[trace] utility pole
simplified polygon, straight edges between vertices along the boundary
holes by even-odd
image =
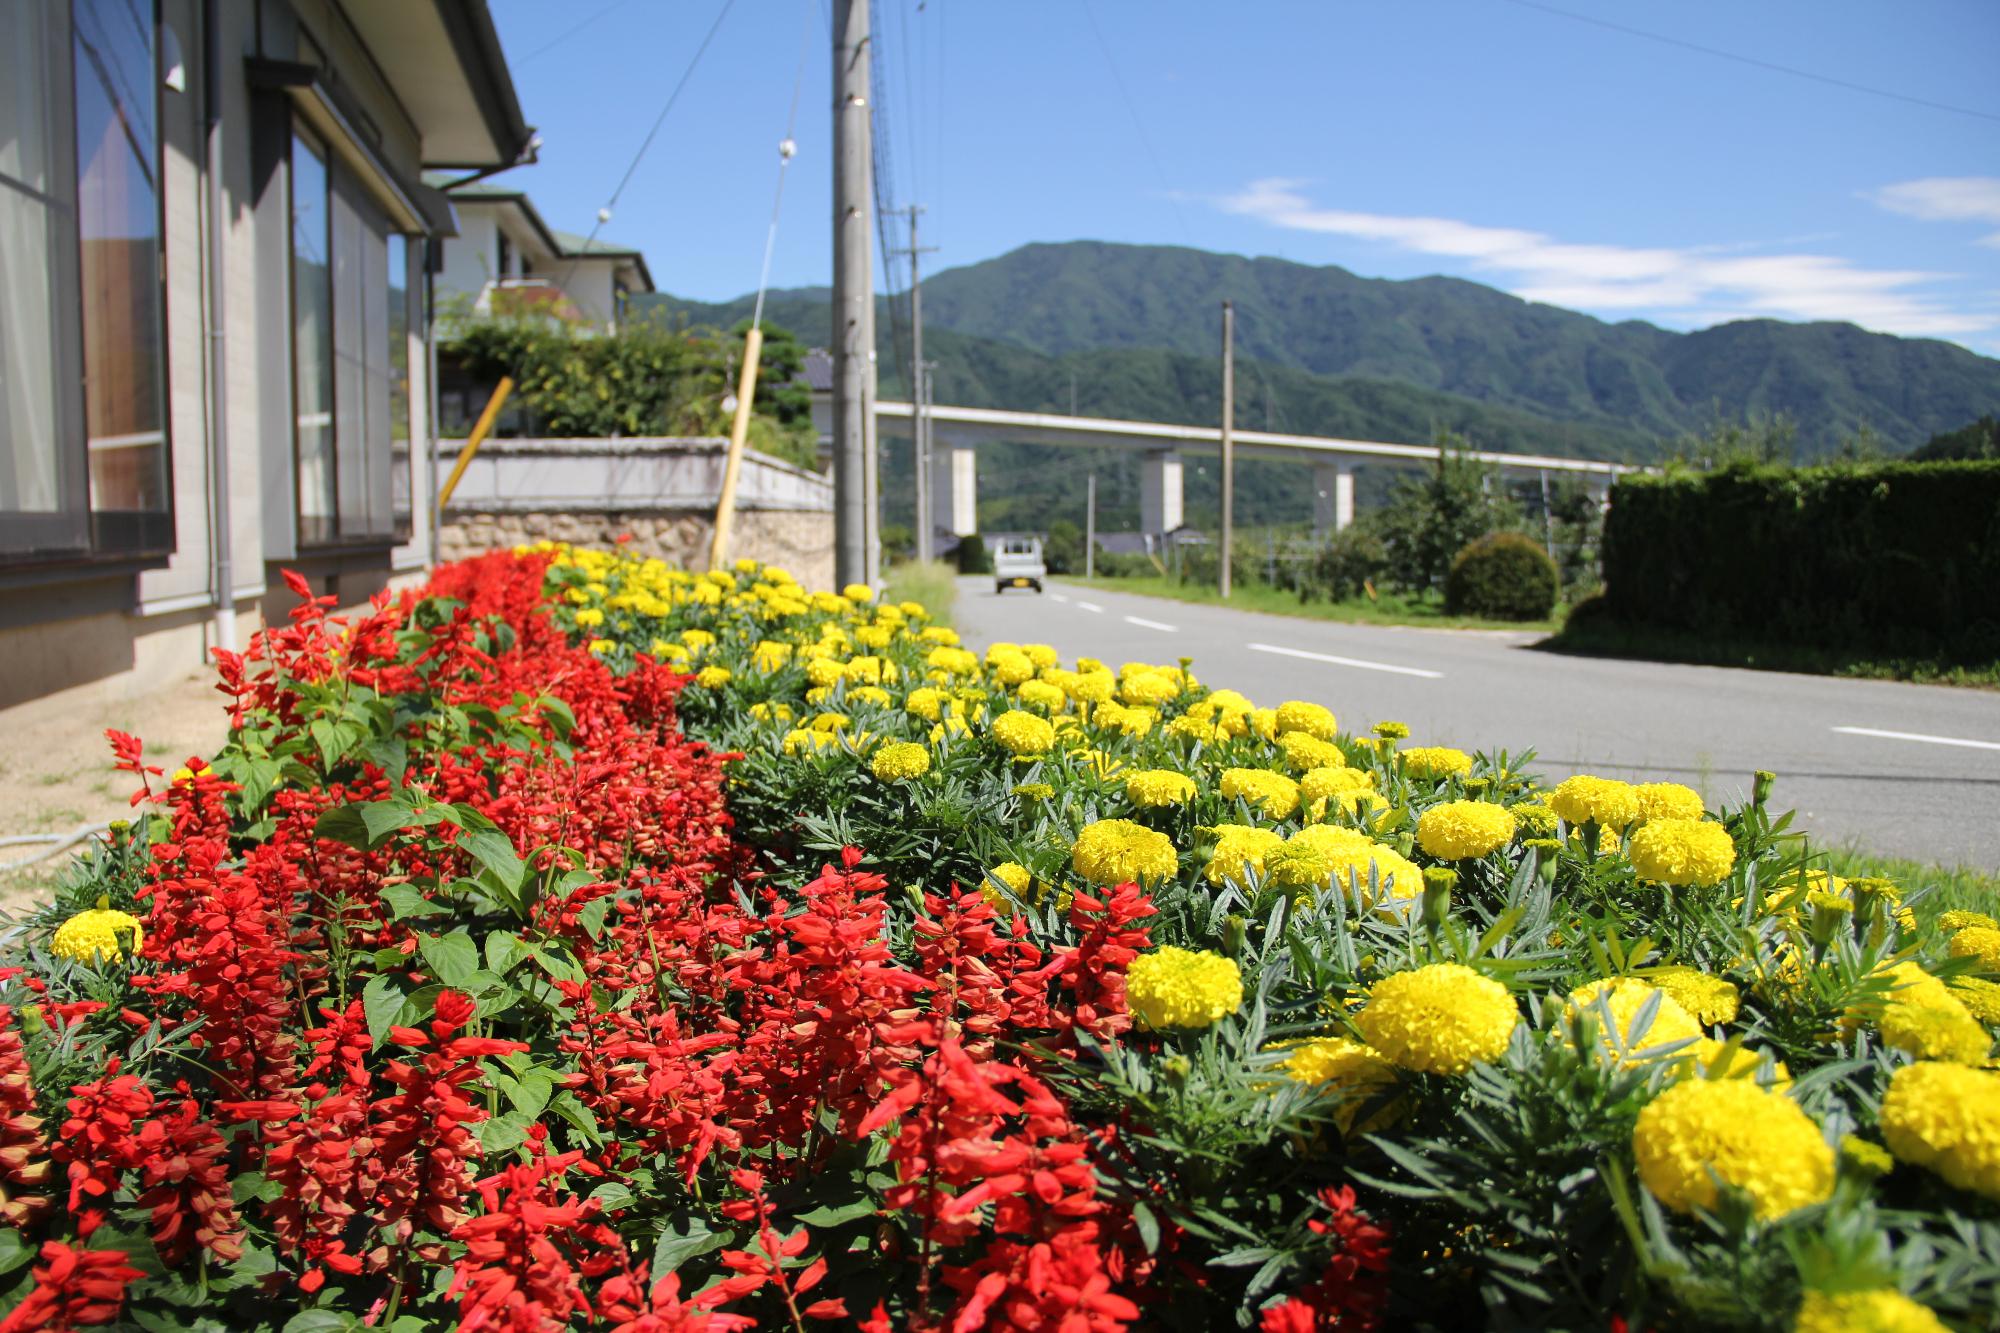
[[[1222,400],[1220,433],[1221,445],[1221,549],[1219,565],[1219,591],[1224,600],[1230,596],[1233,537],[1233,420],[1234,396],[1233,335],[1233,303],[1225,300],[1222,306]]]
[[[869,0],[834,0],[833,63],[833,117],[834,383],[835,577],[838,584],[872,583],[871,444],[873,437],[873,298],[870,250],[872,225],[871,206],[872,112],[867,99],[870,86]]]
[[[909,254],[911,265],[911,307],[913,332],[911,373],[913,470],[916,488],[915,523],[915,556],[918,561],[928,561],[930,557],[934,520],[931,512],[929,431],[928,426],[928,365],[923,358],[923,323],[921,301],[920,255],[938,249],[918,245],[918,216],[926,210],[921,205],[908,205],[910,245],[899,253]]]
[[[1086,546],[1085,554],[1086,568],[1085,573],[1088,580],[1094,578],[1094,566],[1096,495],[1096,478],[1094,472],[1087,477]]]

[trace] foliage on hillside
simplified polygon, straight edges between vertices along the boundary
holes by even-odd
[[[2000,417],[1989,414],[1956,430],[1938,434],[1911,455],[1912,461],[1931,461],[2000,459]]]
[[[2000,363],[1942,341],[1898,338],[1843,324],[1743,320],[1684,335],[1634,320],[1613,324],[1453,278],[1370,280],[1339,269],[1175,248],[1074,242],[1026,246],[993,260],[941,272],[925,283],[926,326],[1011,343],[1057,357],[1085,350],[1151,348],[1214,362],[1219,301],[1234,300],[1239,358],[1318,374],[1390,381],[1582,426],[1668,438],[1700,427],[1713,415],[1788,414],[1797,422],[1807,458],[1822,456],[1866,426],[1894,447],[1908,448],[2000,404]],[[795,328],[825,328],[826,292],[807,289],[789,294]],[[1320,429],[1285,400],[1300,429]],[[738,318],[740,301],[708,309]],[[1484,435],[1467,421],[1441,422]]]

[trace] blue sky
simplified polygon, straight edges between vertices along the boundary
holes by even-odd
[[[1275,256],[1393,279],[1446,272],[1609,319],[1640,318],[1683,330],[1739,318],[1844,319],[1881,331],[1944,338],[2000,355],[2000,96],[1990,76],[2000,45],[2000,5],[1990,0],[1681,0],[1665,3],[1542,0],[1233,0],[875,0],[875,20],[894,203],[923,203],[927,264],[950,267],[992,257],[1029,242],[1089,238]],[[796,142],[771,275],[774,287],[826,283],[830,273],[830,58],[823,0],[736,0],[601,234],[642,248],[662,290],[712,300],[755,289],[793,89],[799,88]],[[587,233],[720,9],[720,0],[491,0],[526,115],[544,136],[540,163],[501,178],[528,190],[553,226]],[[1590,17],[1912,98],[1986,113],[1977,117],[1844,88],[1608,29]]]

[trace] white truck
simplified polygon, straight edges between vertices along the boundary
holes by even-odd
[[[1047,573],[1041,541],[1034,537],[1008,537],[1002,539],[994,554],[994,570],[997,594],[1012,588],[1031,588],[1040,594]]]

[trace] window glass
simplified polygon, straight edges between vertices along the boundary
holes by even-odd
[[[164,362],[154,32],[149,16],[129,0],[73,0],[77,207],[82,303],[83,381],[91,505],[102,545],[147,545],[162,525],[133,522],[138,516],[163,515],[169,508],[163,382]]]
[[[392,503],[396,531],[403,534],[412,530],[412,512],[410,367],[409,363],[410,299],[407,268],[410,243],[405,237],[393,235],[388,238],[387,256],[388,374],[389,379]]]
[[[60,215],[51,177],[50,80],[44,64],[48,40],[46,7],[34,3],[0,5],[0,289],[5,293],[0,308],[0,514],[8,528],[6,546],[39,545],[51,535],[46,531],[28,534],[29,515],[55,519],[64,507],[57,401],[53,278],[56,228]]]
[[[295,133],[291,152],[292,274],[294,325],[294,387],[299,526],[300,541],[321,544],[337,536],[334,457],[332,283],[329,175],[324,157],[307,137]]]

